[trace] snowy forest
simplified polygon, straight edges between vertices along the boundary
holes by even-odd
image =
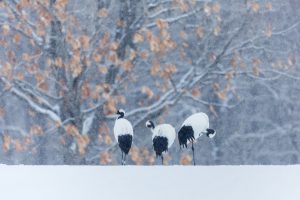
[[[113,128],[116,117],[115,112],[122,107],[126,112],[126,118],[132,123],[134,130],[133,145],[128,156],[127,165],[156,165],[157,161],[153,150],[150,130],[145,127],[145,121],[151,120],[158,124],[169,123],[173,125],[177,132],[184,120],[193,113],[206,112],[210,119],[210,126],[217,130],[217,135],[212,139],[202,136],[195,143],[197,165],[283,164],[300,164],[300,158],[300,86],[300,2],[296,0],[265,0],[259,1],[245,0],[38,0],[1,0],[0,6],[0,164],[58,165],[120,165],[121,153],[113,134]],[[181,150],[177,138],[165,157],[165,164],[173,164],[192,165],[191,149]]]

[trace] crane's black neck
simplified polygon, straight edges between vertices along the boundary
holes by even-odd
[[[155,126],[153,122],[151,121],[149,121],[150,125],[148,127],[152,129],[155,129]]]
[[[125,118],[124,117],[124,113],[119,113],[119,117],[117,119]]]

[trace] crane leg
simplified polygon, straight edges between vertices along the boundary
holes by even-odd
[[[161,156],[161,163],[163,166],[164,163],[164,159],[162,154]]]
[[[195,157],[194,144],[192,140],[192,145],[193,159],[193,164],[196,165],[195,161]]]
[[[123,165],[126,165],[126,154],[124,154],[124,160]]]
[[[122,150],[121,154],[122,152],[122,157],[121,164],[124,165],[124,155]]]

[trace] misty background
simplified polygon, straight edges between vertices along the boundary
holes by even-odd
[[[210,118],[210,126],[218,132],[213,140],[201,136],[195,145],[197,165],[281,164],[299,164],[300,154],[299,117],[300,77],[299,61],[300,25],[300,3],[296,0],[281,1],[277,0],[258,1],[244,0],[213,1],[209,0],[88,0],[84,1],[74,0],[9,0],[0,2],[0,129],[1,139],[0,162],[6,164],[26,164],[115,165],[120,164],[121,154],[113,136],[114,114],[119,107],[126,111],[126,118],[131,121],[134,127],[134,137],[133,146],[128,157],[127,164],[152,165],[156,163],[151,140],[152,133],[145,126],[145,122],[150,119],[157,123],[170,123],[178,130],[185,119],[190,115],[197,112],[206,112]],[[192,161],[190,149],[181,151],[177,139],[165,158],[166,163],[189,165]]]

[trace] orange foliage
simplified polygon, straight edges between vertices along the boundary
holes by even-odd
[[[183,165],[190,165],[192,161],[192,157],[191,156],[186,154],[187,155],[182,155],[180,159],[180,164]]]
[[[2,33],[3,35],[7,35],[8,34],[10,30],[10,26],[6,24],[5,24],[3,25],[2,26]]]
[[[143,94],[146,94],[147,95],[149,99],[153,98],[154,94],[152,90],[147,86],[143,86],[141,90]]]
[[[112,160],[110,154],[107,152],[101,152],[100,155],[100,164],[104,165],[109,164]]]
[[[204,29],[202,26],[198,26],[196,29],[196,32],[199,37],[202,38],[204,37],[204,32],[205,34]]]
[[[258,2],[254,2],[251,4],[251,8],[253,12],[257,13],[258,12],[260,8],[260,4]]]
[[[139,43],[144,41],[144,39],[143,35],[139,33],[135,33],[133,37],[133,42],[135,43]]]
[[[199,88],[198,87],[194,87],[196,88],[193,88],[191,92],[192,96],[197,97],[201,96],[201,93]]]
[[[99,10],[98,13],[98,17],[104,18],[108,17],[108,10],[104,8],[103,8]]]
[[[6,112],[4,108],[0,107],[0,118],[3,118],[5,116]]]
[[[43,130],[41,126],[37,125],[33,125],[30,129],[30,134],[35,135],[41,135],[43,132]]]
[[[11,138],[9,135],[8,135],[4,135],[3,138],[3,143],[2,147],[5,153],[6,152],[10,149],[11,141],[12,143]]]

